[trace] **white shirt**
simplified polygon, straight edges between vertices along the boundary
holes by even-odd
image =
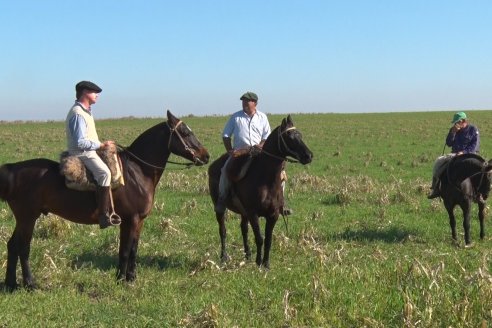
[[[225,125],[223,132],[223,138],[233,138],[233,148],[236,150],[260,144],[261,140],[266,140],[271,131],[269,122],[267,116],[263,113],[257,110],[254,115],[250,117],[242,110],[233,114]]]

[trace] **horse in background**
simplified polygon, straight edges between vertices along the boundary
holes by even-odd
[[[255,237],[256,249],[256,264],[269,268],[269,256],[272,240],[272,233],[282,207],[284,203],[281,176],[281,172],[289,155],[303,164],[309,164],[312,160],[313,154],[303,142],[301,133],[296,129],[290,115],[283,119],[281,125],[275,128],[264,143],[262,150],[257,156],[253,157],[248,170],[242,179],[235,182],[231,179],[232,190],[233,196],[227,200],[226,207],[241,216],[241,229],[245,255],[247,259],[251,259],[251,252],[248,241],[248,224],[251,225]],[[214,206],[218,200],[221,170],[229,155],[225,154],[210,165],[208,170],[209,178],[209,189]],[[225,213],[216,213],[216,218],[219,225],[219,232],[221,243],[221,260],[226,262],[229,258],[226,249],[226,240]],[[266,218],[265,239],[261,235],[259,220],[260,215]],[[264,243],[264,253],[262,258],[262,249]]]
[[[167,120],[150,128],[137,137],[132,144],[120,153],[125,184],[113,191],[114,207],[122,219],[120,229],[119,262],[117,276],[117,280],[133,281],[136,277],[136,259],[139,239],[144,219],[150,214],[157,184],[163,173],[170,154],[175,154],[191,161],[196,165],[208,164],[209,154],[186,124],[167,111]],[[83,224],[98,224],[95,193],[91,191],[79,191],[67,188],[65,184],[65,177],[60,174],[60,163],[51,160],[41,158],[1,165],[0,170],[0,199],[6,201],[12,211],[16,221],[15,229],[7,245],[8,250],[5,286],[12,290],[18,287],[16,279],[16,269],[19,258],[21,266],[24,286],[29,289],[35,288],[35,284],[30,268],[29,260],[30,246],[36,221],[41,214],[52,213],[73,222]]]
[[[481,156],[474,154],[465,154],[454,157],[450,162],[447,169],[441,176],[441,196],[444,202],[444,205],[448,213],[452,236],[453,240],[457,241],[456,226],[456,220],[454,214],[454,209],[457,204],[463,211],[463,221],[465,246],[471,246],[470,227],[470,215],[473,202],[478,203],[478,214],[480,225],[480,238],[483,239],[485,235],[484,218],[485,220],[485,201],[489,195],[491,187],[491,178],[490,173],[492,169],[492,160],[487,162]]]

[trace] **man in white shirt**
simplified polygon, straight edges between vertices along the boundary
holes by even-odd
[[[242,110],[237,112],[232,115],[226,124],[223,131],[223,142],[226,150],[230,156],[222,168],[219,185],[219,197],[215,207],[215,212],[222,213],[225,211],[225,202],[228,196],[230,188],[230,182],[226,173],[226,169],[231,157],[242,150],[253,147],[262,148],[263,145],[271,131],[270,125],[267,116],[256,109],[258,97],[254,92],[247,92],[240,97],[242,104]]]

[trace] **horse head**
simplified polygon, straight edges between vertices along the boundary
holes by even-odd
[[[198,166],[207,164],[210,156],[207,150],[198,140],[190,128],[182,121],[177,118],[168,110],[167,113],[167,124],[170,130],[170,134],[168,144],[168,149],[173,153],[188,159]]]
[[[302,135],[299,130],[297,130],[290,115],[288,117],[283,119],[281,124],[279,128],[277,128],[278,134],[278,149],[284,157],[290,156],[296,159],[303,164],[307,164],[311,162],[313,155],[302,139]]]

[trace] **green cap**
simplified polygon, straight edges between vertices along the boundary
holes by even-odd
[[[467,118],[466,114],[463,112],[457,112],[456,115],[455,113],[451,122],[453,124],[455,124],[461,120],[463,120]]]
[[[250,93],[249,91],[245,93],[241,96],[240,100],[246,99],[248,100],[252,100],[256,102],[258,101],[258,97],[255,93],[251,92]]]

